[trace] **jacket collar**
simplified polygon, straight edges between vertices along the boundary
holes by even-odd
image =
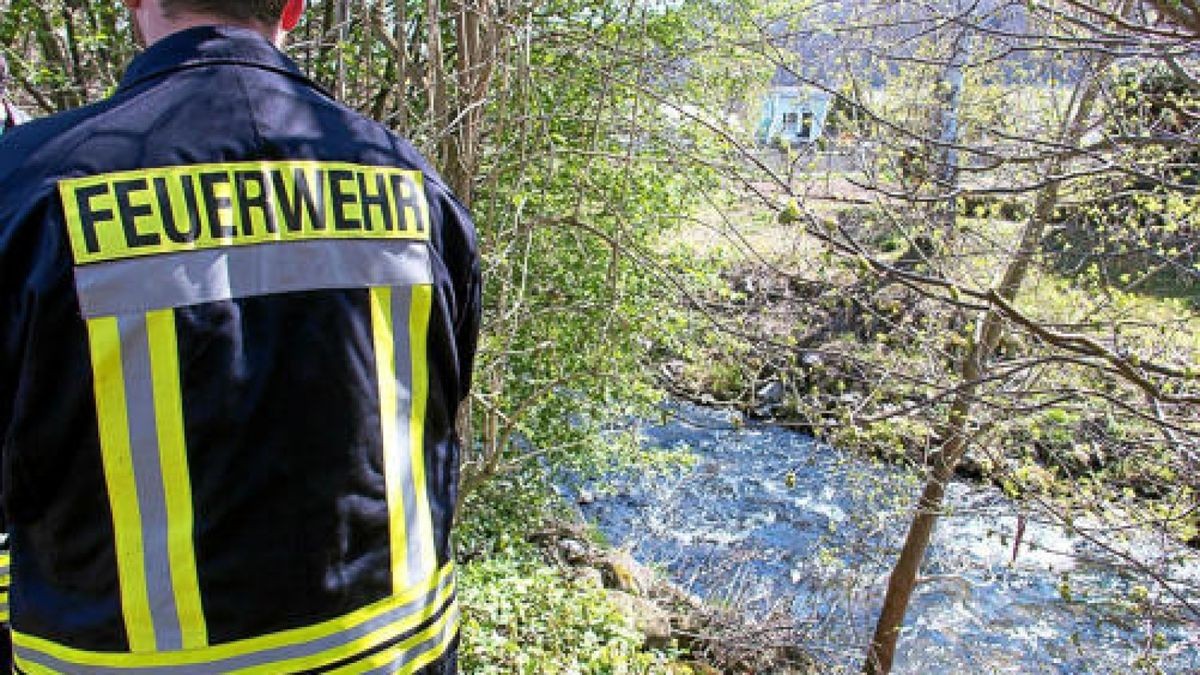
[[[117,90],[127,90],[146,81],[182,69],[215,64],[234,64],[264,68],[307,80],[296,64],[256,31],[250,29],[230,26],[206,26],[182,30],[160,39],[135,58],[128,67]]]

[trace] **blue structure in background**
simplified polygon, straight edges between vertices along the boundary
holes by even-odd
[[[756,140],[763,145],[805,146],[815,142],[823,135],[832,101],[832,94],[799,85],[773,84],[764,102],[762,117],[756,132]]]
[[[772,78],[770,87],[763,104],[762,114],[755,136],[758,144],[800,147],[813,144],[820,139],[825,129],[833,98],[831,94],[807,83],[827,81],[823,74],[825,69],[820,67],[820,59],[805,59],[807,64],[816,68],[816,72],[808,75],[814,78],[806,81],[789,69],[778,67]]]

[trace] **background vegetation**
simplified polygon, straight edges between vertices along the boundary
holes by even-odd
[[[1116,540],[1135,521],[1183,541],[1197,542],[1200,447],[1200,268],[1196,194],[1200,6],[1192,0],[899,1],[647,0],[316,0],[288,51],[339,98],[414,139],[475,212],[482,240],[487,307],[475,392],[459,423],[468,444],[461,541],[468,616],[463,655],[469,672],[545,672],[546,664],[562,664],[562,672],[661,672],[675,653],[649,651],[603,594],[552,566],[525,535],[563,514],[548,477],[561,470],[601,472],[646,459],[619,421],[651,412],[663,390],[769,414],[846,447],[918,466],[928,476],[863,663],[869,672],[886,672],[947,483],[954,475],[996,483],[1049,519],[1070,524],[1090,515],[1113,525],[1086,531],[1100,541]],[[14,71],[18,102],[38,115],[82,104],[111,92],[134,50],[119,3],[8,0],[0,19],[0,43]],[[819,147],[757,149],[751,135],[769,81],[778,71],[835,97],[833,128]],[[1133,555],[1126,563],[1160,597],[1172,594],[1171,573]]]

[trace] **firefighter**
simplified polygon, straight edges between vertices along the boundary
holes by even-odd
[[[13,654],[21,672],[103,673],[352,672],[453,674],[459,621],[450,538],[460,451],[453,420],[469,386],[480,313],[480,280],[474,229],[466,210],[408,142],[331,99],[277,48],[304,13],[304,0],[123,0],[143,47],[110,98],[90,106],[33,121],[0,138],[0,437],[3,453],[3,513],[11,537]]]

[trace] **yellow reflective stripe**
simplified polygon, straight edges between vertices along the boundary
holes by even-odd
[[[145,572],[141,522],[130,442],[118,320],[114,316],[88,320],[88,327],[97,415],[103,464],[114,528],[117,569],[124,619],[130,648],[134,653],[155,651],[156,642],[148,595]]]
[[[437,636],[441,638],[438,645],[405,663],[398,669],[391,671],[391,675],[407,675],[413,673],[442,656],[457,631],[460,618],[455,604],[448,607],[436,621],[418,633],[395,645],[354,663],[335,669],[327,671],[327,675],[360,675],[376,669],[392,665],[406,652]]]
[[[148,312],[146,316],[153,384],[155,413],[168,525],[168,544],[172,583],[184,650],[208,646],[207,629],[201,602],[193,535],[194,517],[184,429],[181,387],[175,319],[173,309]]]
[[[458,633],[460,628],[461,616],[457,604],[447,610],[447,614],[453,612],[450,625],[445,628],[437,647],[428,651],[404,665],[395,675],[408,675],[418,671],[444,655]],[[444,616],[442,622],[446,622]]]
[[[395,592],[408,586],[407,570],[407,520],[404,511],[402,468],[397,460],[401,457],[398,446],[399,431],[397,424],[399,404],[397,387],[392,310],[392,288],[373,288],[370,293],[373,333],[379,392],[379,412],[381,421],[382,449],[389,520],[389,533],[392,587]]]
[[[87,666],[110,669],[114,671],[177,666],[196,666],[278,648],[296,647],[333,636],[395,610],[423,595],[429,594],[454,573],[454,565],[449,563],[422,583],[408,588],[402,593],[342,616],[309,626],[188,651],[140,653],[91,652],[61,645],[45,639],[14,631],[13,644],[20,648],[45,654],[61,661]],[[402,629],[399,633],[409,630],[436,612],[440,604],[433,603],[420,612],[409,616],[413,619],[396,622]],[[344,658],[355,653],[348,647],[328,652],[338,654],[344,651],[352,652],[332,659]],[[455,589],[452,581],[438,597],[444,598]],[[360,652],[373,646],[360,644],[361,640],[351,643]],[[264,672],[279,673],[277,662]]]
[[[360,654],[399,636],[432,618],[447,602],[455,591],[455,584],[448,584],[438,595],[435,601],[427,605],[419,612],[371,633],[364,637],[333,649],[311,656],[266,664],[261,666],[232,671],[238,675],[276,675],[282,672],[297,672],[310,670]],[[448,607],[445,611],[449,613],[454,607]]]
[[[432,304],[432,285],[419,285],[412,288],[411,311],[409,321],[409,331],[411,347],[412,379],[410,434],[411,471],[416,494],[417,508],[416,521],[418,541],[422,543],[420,550],[423,558],[420,562],[420,569],[424,571],[436,568],[431,516],[426,483],[424,441],[424,432],[428,391],[427,336]]]
[[[11,561],[10,552],[7,550],[0,550],[0,579],[0,587],[3,587],[3,591],[0,591],[0,623],[6,623],[10,620],[9,603],[9,591],[8,589],[11,584],[11,574],[10,569]]]

